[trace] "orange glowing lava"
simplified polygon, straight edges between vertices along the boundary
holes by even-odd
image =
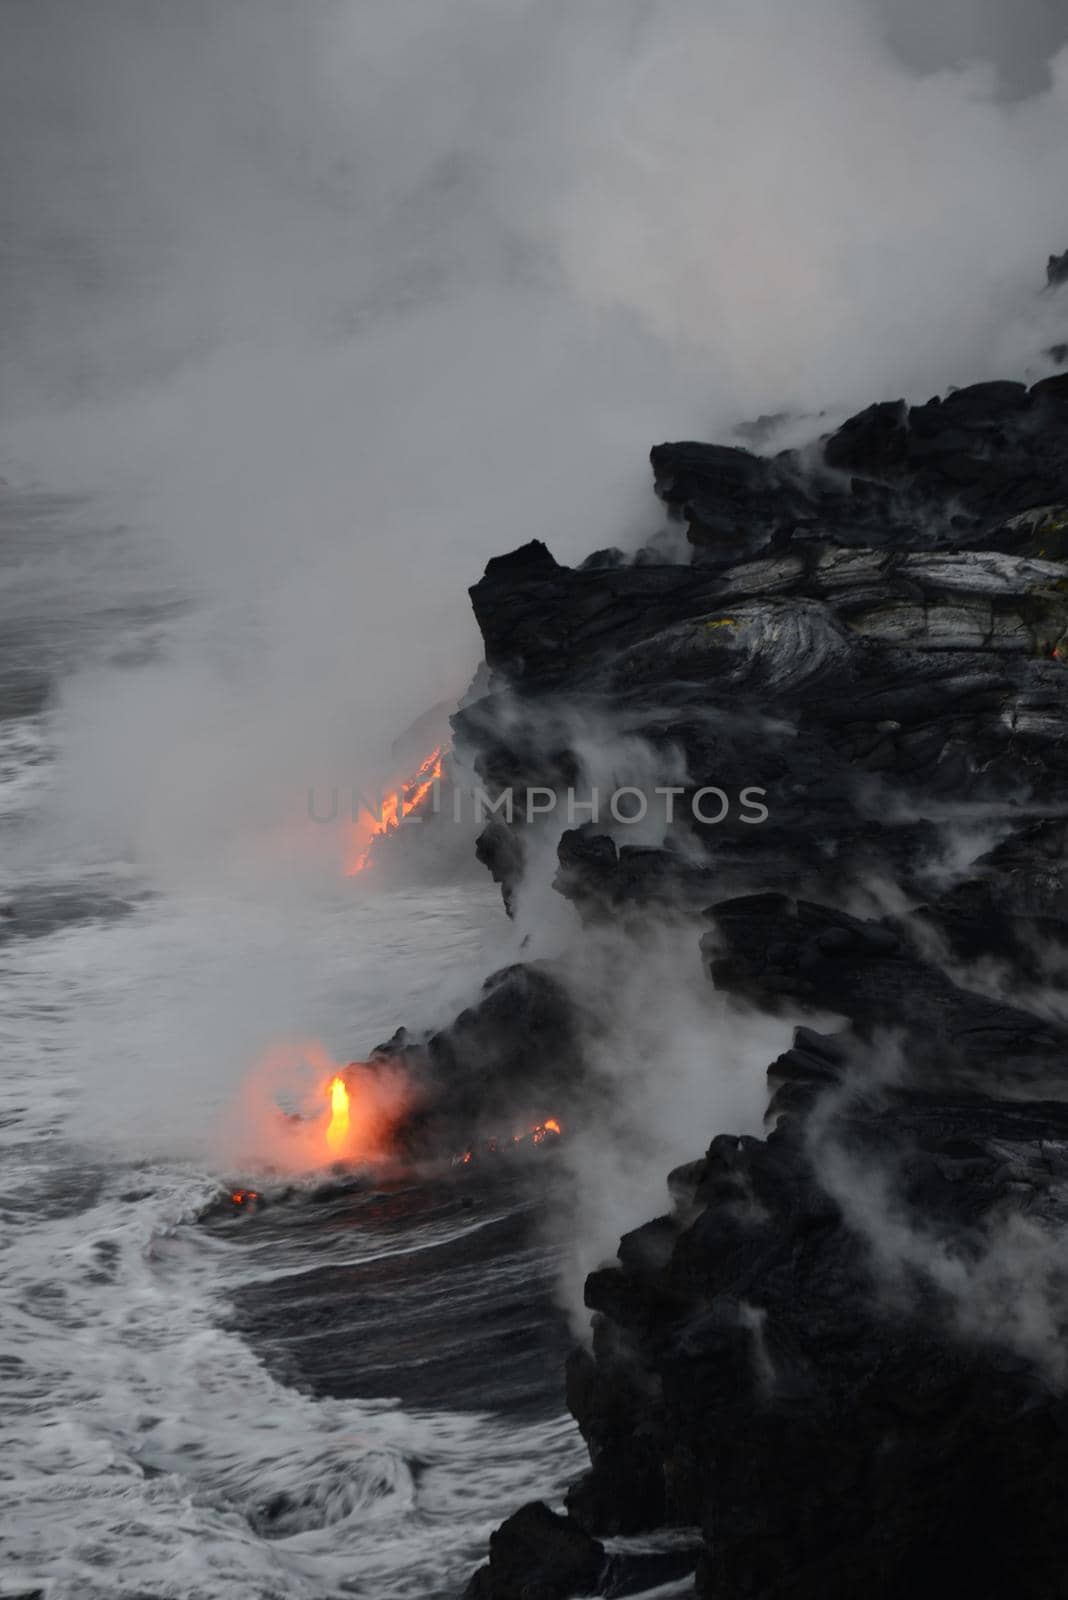
[[[349,1094],[343,1079],[338,1075],[333,1078],[329,1087],[331,1117],[325,1135],[328,1147],[336,1154],[342,1152],[348,1140],[350,1129]]]
[[[380,1164],[394,1159],[396,1134],[411,1108],[416,1094],[411,1079],[400,1066],[389,1063],[352,1061],[346,1064],[337,1061],[318,1039],[278,1040],[261,1058],[247,1076],[222,1132],[228,1163],[239,1163],[245,1170],[258,1171],[267,1166],[283,1172],[308,1172],[340,1162],[355,1164]],[[253,1191],[234,1190],[230,1196],[236,1207],[256,1198]]]
[[[384,798],[378,816],[363,810],[349,832],[346,874],[351,877],[359,874],[368,866],[374,841],[397,830],[423,803],[435,783],[443,776],[444,747],[438,746],[424,760],[413,777],[395,787],[394,792]]]

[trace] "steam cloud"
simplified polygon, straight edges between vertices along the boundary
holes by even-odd
[[[846,1222],[868,1246],[873,1276],[873,1293],[885,1300],[908,1306],[919,1285],[934,1297],[963,1340],[1010,1350],[1038,1368],[1050,1383],[1063,1389],[1068,1373],[1063,1341],[1068,1313],[1068,1254],[1061,1233],[1009,1206],[987,1218],[975,1238],[953,1238],[909,1211],[896,1174],[859,1160],[829,1138],[817,1145],[818,1168],[822,1181],[841,1208]]]
[[[916,5],[819,0],[802,11],[779,0],[618,0],[575,7],[522,0],[300,7],[282,2],[12,0],[5,12],[1,145],[6,165],[4,470],[12,480],[91,490],[149,541],[172,580],[204,602],[170,640],[156,674],[68,693],[78,808],[180,877],[233,859],[235,839],[288,813],[309,782],[365,777],[393,733],[447,685],[459,692],[478,655],[463,591],[491,552],[541,534],[564,560],[605,542],[636,542],[658,528],[644,457],[656,438],[713,434],[755,411],[844,409],[879,391],[914,393],[1022,367],[1046,339],[1035,268],[1056,245],[1068,107],[1066,31],[1043,5],[941,7],[937,29]],[[1002,53],[1002,64],[967,59],[975,47]]]
[[[566,952],[571,991],[583,1008],[589,1037],[587,1048],[593,1081],[608,1087],[592,1118],[572,1131],[562,1150],[570,1178],[565,1197],[569,1222],[557,1229],[564,1246],[560,1292],[578,1335],[587,1336],[590,1322],[583,1306],[583,1282],[592,1264],[613,1258],[621,1234],[668,1208],[663,1178],[671,1168],[700,1156],[716,1131],[761,1134],[767,1098],[766,1065],[790,1044],[791,1025],[736,1005],[712,988],[702,968],[695,922],[682,917],[628,933],[615,924],[587,931]]]

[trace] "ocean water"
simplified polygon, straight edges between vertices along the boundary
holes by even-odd
[[[92,509],[48,496],[5,494],[0,522],[0,1320],[0,1595],[241,1600],[441,1596],[458,1593],[500,1518],[530,1497],[556,1498],[585,1455],[562,1401],[562,1374],[526,1327],[539,1319],[552,1346],[552,1251],[526,1223],[530,1197],[507,1183],[460,1192],[446,1180],[398,1174],[317,1204],[310,1179],[258,1216],[226,1217],[227,1184],[254,1181],[270,1196],[284,1183],[216,1138],[255,1051],[285,1019],[314,1027],[343,1060],[368,1048],[404,1021],[444,1020],[500,961],[509,935],[492,885],[356,893],[344,882],[287,904],[221,887],[152,881],[134,857],[43,832],[64,756],[56,690],[101,659],[131,675],[147,669],[189,612],[190,600],[157,575],[127,531],[94,524]],[[462,1357],[456,1310],[482,1295],[485,1314],[503,1303],[500,1351],[515,1353],[515,1381]],[[343,1280],[352,1292],[316,1370],[313,1335],[324,1289]]]

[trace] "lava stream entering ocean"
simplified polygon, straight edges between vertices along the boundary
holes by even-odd
[[[326,1130],[326,1142],[330,1150],[336,1154],[342,1152],[348,1140],[350,1131],[349,1094],[346,1084],[340,1075],[335,1075],[329,1086],[331,1118]]]
[[[405,1066],[387,1059],[341,1063],[333,1059],[319,1039],[281,1040],[268,1051],[248,1077],[221,1134],[220,1154],[231,1170],[244,1171],[248,1178],[266,1173],[309,1174],[337,1166],[380,1167],[413,1159],[412,1128],[421,1128],[420,1160],[449,1161],[448,1146],[434,1140],[432,1129],[437,1099]],[[506,1136],[485,1138],[452,1156],[452,1166],[467,1166],[479,1158],[558,1143],[565,1133],[561,1121],[551,1116]],[[237,1208],[260,1198],[253,1188],[233,1188],[230,1199]],[[446,1137],[443,1123],[437,1138]]]
[[[337,1062],[318,1039],[283,1040],[271,1047],[248,1076],[224,1133],[228,1165],[235,1159],[257,1172],[267,1167],[291,1173],[311,1172],[336,1163],[379,1164],[395,1158],[397,1132],[415,1101],[415,1085],[400,1066],[388,1063]]]
[[[349,833],[346,872],[348,876],[358,875],[368,866],[375,840],[394,832],[422,805],[436,782],[443,776],[445,751],[444,746],[437,746],[424,760],[414,775],[384,798],[378,817],[367,811],[362,811]]]

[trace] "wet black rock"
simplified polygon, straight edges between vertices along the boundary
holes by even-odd
[[[465,1593],[465,1600],[570,1600],[571,1596],[593,1594],[605,1564],[605,1547],[541,1502],[531,1502],[512,1515],[491,1535],[489,1564],[476,1573]]]
[[[490,1562],[476,1572],[466,1590],[463,1600],[571,1600],[575,1596],[596,1596],[608,1600],[621,1600],[685,1578],[693,1572],[700,1552],[693,1541],[672,1542],[660,1549],[606,1551],[605,1546],[585,1533],[571,1519],[556,1514],[539,1501],[524,1506],[490,1536]]]

